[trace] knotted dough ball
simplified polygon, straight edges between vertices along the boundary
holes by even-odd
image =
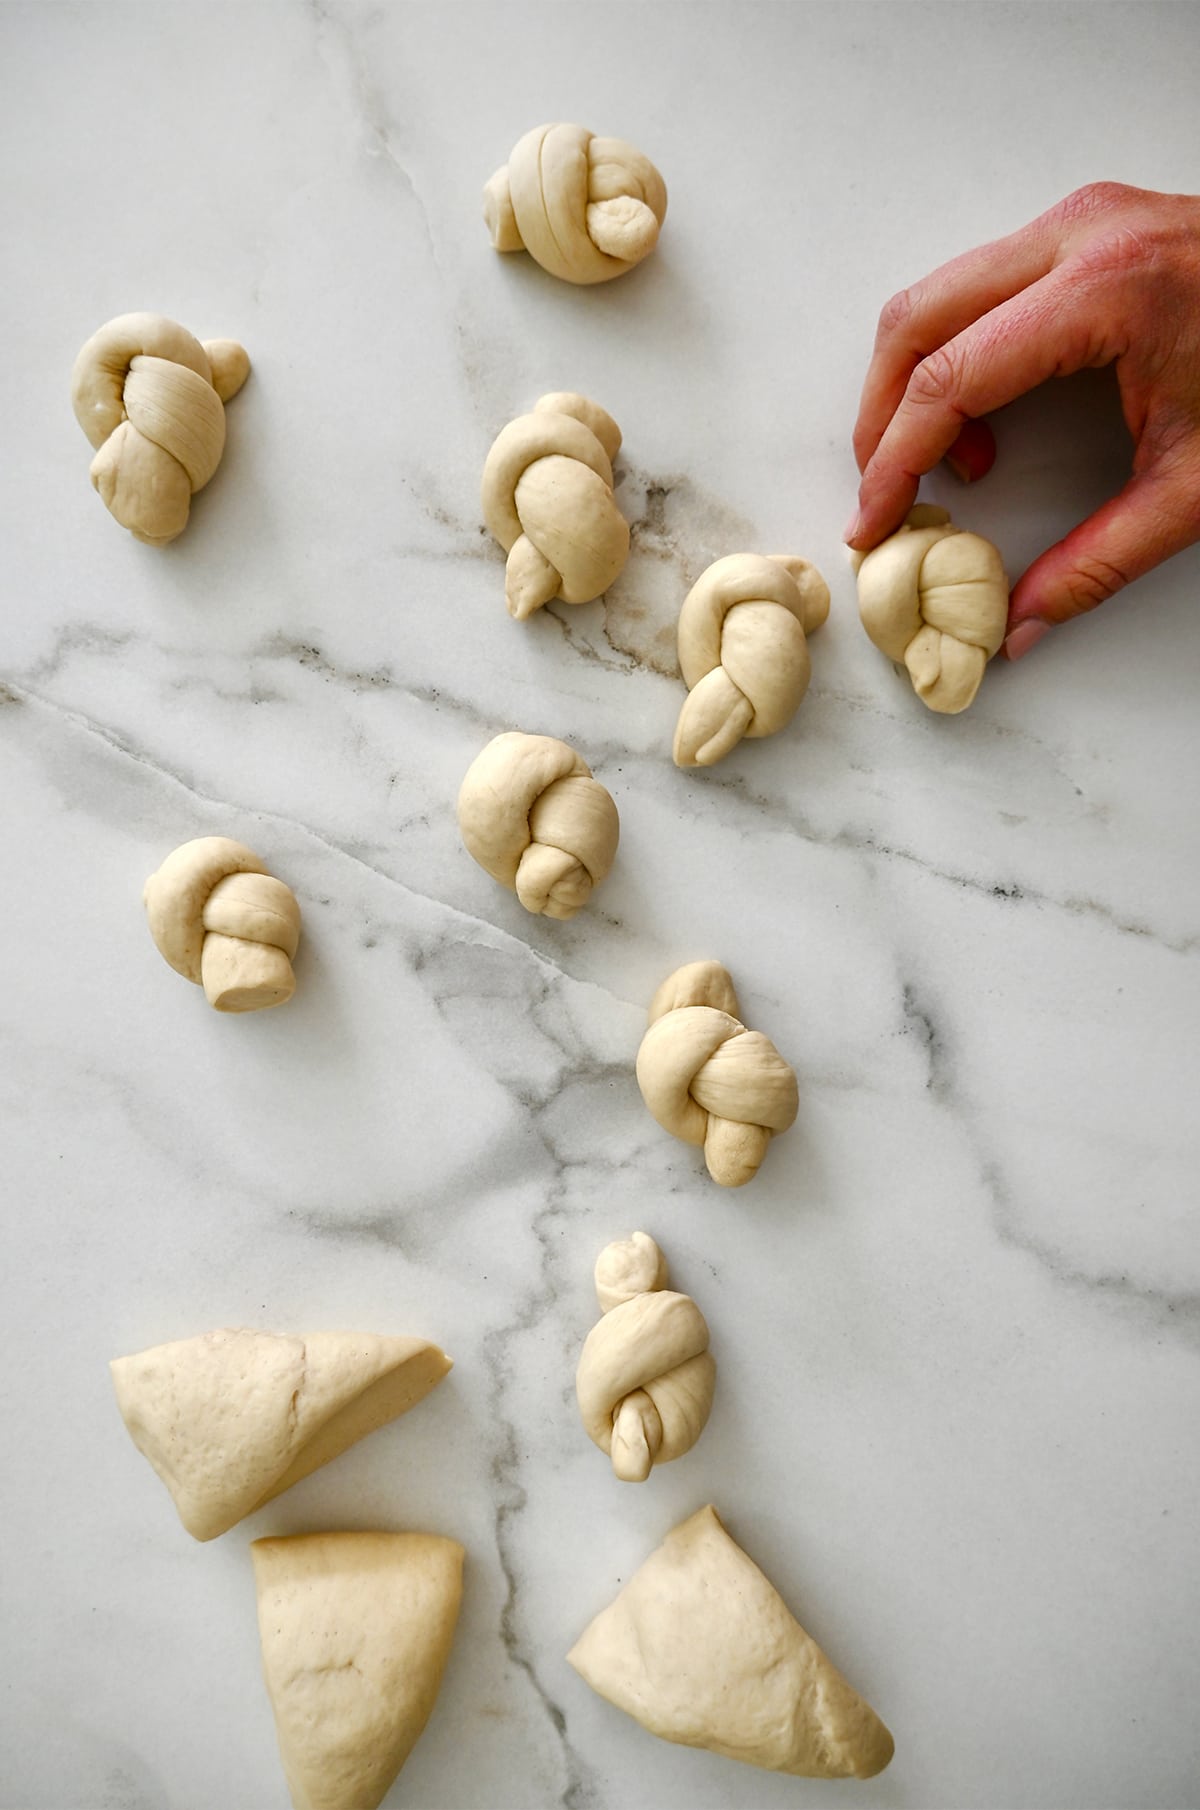
[[[945,509],[934,505],[916,505],[893,535],[867,554],[851,554],[857,577],[860,616],[871,640],[894,661],[905,663],[917,694],[930,709],[948,715],[963,711],[974,701],[987,663],[1004,641],[1010,587],[996,546],[978,535],[956,529]]]
[[[484,188],[484,215],[494,249],[503,252],[527,250],[548,273],[578,285],[601,283],[626,273],[654,250],[667,208],[667,191],[661,175],[643,154],[622,140],[595,136],[584,128],[566,123],[539,126],[521,137],[506,165],[493,175]]]
[[[220,1012],[240,1013],[278,1005],[290,999],[296,983],[291,964],[300,936],[300,908],[288,886],[268,874],[258,856],[242,844],[224,837],[205,837],[180,845],[145,884],[143,897],[152,937],[170,967],[204,988],[209,1003]]]
[[[712,766],[745,738],[760,738],[773,734],[790,723],[808,687],[811,668],[806,638],[826,621],[830,599],[829,588],[815,567],[800,557],[739,553],[722,558],[705,570],[684,601],[677,630],[680,665],[690,693],[680,712],[672,755],[678,767]]]
[[[582,395],[564,392],[541,396],[531,412],[507,424],[493,444],[486,459],[482,483],[482,507],[487,527],[508,553],[504,594],[509,612],[517,620],[525,619],[556,596],[571,604],[589,602],[607,589],[621,572],[629,552],[630,531],[614,500],[612,463],[622,442],[619,427],[603,409]]]
[[[719,1185],[737,1187],[749,1181],[760,1166],[772,1135],[789,1129],[798,1114],[798,1091],[795,1073],[766,1036],[744,1027],[731,977],[721,964],[709,961],[684,965],[661,985],[650,1005],[648,1027],[637,1056],[637,1080],[648,1109],[663,1128],[687,1143],[703,1145],[708,1172]]]
[[[93,484],[113,516],[141,542],[164,545],[180,534],[188,521],[191,496],[209,482],[221,459],[225,441],[225,403],[240,390],[250,370],[246,351],[231,339],[200,343],[179,324],[154,313],[132,313],[114,318],[89,339],[78,355],[72,372],[72,399],[76,418],[97,452],[90,469]]]
[[[570,919],[610,871],[618,843],[619,819],[613,798],[566,743],[546,736],[507,731],[490,742],[468,769],[459,793],[457,814],[464,845],[474,860],[517,896],[528,911],[558,919]]]
[[[711,1411],[716,1373],[706,1322],[691,1297],[667,1290],[667,1266],[658,1245],[645,1233],[606,1246],[596,1263],[595,1284],[603,1316],[586,1338],[576,1376],[577,1397],[584,1427],[595,1444],[610,1455],[615,1475],[622,1481],[645,1481],[654,1463],[667,1463],[689,1451],[701,1435]]]

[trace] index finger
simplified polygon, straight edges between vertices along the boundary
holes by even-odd
[[[864,471],[859,494],[859,514],[848,537],[852,545],[867,550],[897,526],[915,499],[920,477],[933,469],[952,445],[966,421],[998,409],[1051,376],[1110,362],[1124,350],[1119,323],[1094,304],[1094,288],[1100,279],[1068,261],[934,351],[917,366],[888,425]]]
[[[969,251],[947,262],[917,284],[894,295],[880,313],[872,359],[864,382],[853,439],[856,461],[861,473],[876,450],[903,397],[914,370],[921,361],[978,320],[1046,274],[1053,267],[1059,240],[1044,216],[1012,234]]]

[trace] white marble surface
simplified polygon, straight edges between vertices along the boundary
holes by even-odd
[[[1181,1810],[1198,1802],[1200,1271],[1195,1031],[1200,973],[1196,553],[987,683],[968,719],[932,718],[860,633],[838,535],[854,494],[848,437],[877,309],[892,289],[1096,176],[1195,190],[1195,7],[307,6],[6,5],[0,13],[4,345],[3,920],[5,1649],[0,1724],[2,1810],[283,1810],[286,1798],[259,1673],[248,1538],[349,1523],[453,1532],[471,1555],[461,1629],[434,1719],[387,1803],[433,1810],[760,1810],[825,1803],[909,1810]],[[896,1762],[871,1785],[806,1784],[657,1743],[589,1692],[563,1662],[572,1638],[672,1524],[708,1498],[896,1732]],[[434,1398],[210,1547],[194,1546],[119,1423],[105,1368],[111,1355],[226,1323],[425,1332],[458,1363]],[[255,374],[229,410],[228,453],[183,539],[165,553],[134,544],[94,497],[66,383],[77,345],[108,316],[136,307],[245,341]],[[501,556],[479,528],[477,476],[492,433],[547,387],[592,392],[625,430],[619,495],[634,524],[634,556],[608,601],[517,626],[503,612]],[[808,553],[835,590],[809,697],[793,729],[701,778],[671,768],[673,612],[706,562],[742,546]],[[708,1316],[721,1369],[715,1415],[699,1448],[640,1489],[616,1485],[578,1426],[571,1389],[598,1247],[638,1226],[655,1232]],[[632,1077],[645,1000],[673,964],[712,952],[733,967],[748,1014],[799,1066],[802,1117],[750,1190],[728,1197],[645,1115]],[[638,274],[599,291],[574,291],[488,249],[477,191],[524,128],[549,115],[627,135],[661,164],[672,196],[661,252]],[[459,777],[489,734],[514,724],[570,737],[618,798],[622,853],[595,907],[567,927],[529,918],[461,852],[452,811]],[[249,840],[301,896],[306,925],[296,1001],[280,1012],[224,1021],[156,958],[138,906],[141,880],[178,841],[216,831]],[[997,474],[968,499],[932,480],[1019,568],[1118,479],[1127,457],[1112,387],[1088,377],[1006,412]]]

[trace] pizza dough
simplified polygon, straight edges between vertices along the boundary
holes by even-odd
[[[674,739],[673,758],[678,767],[712,766],[730,752],[743,737],[758,738],[776,733],[792,720],[811,679],[807,637],[826,621],[830,600],[829,588],[815,567],[797,556],[728,555],[707,568],[684,600],[677,631],[680,666],[690,694],[682,707]]]
[[[597,1262],[594,1278],[603,1316],[585,1341],[576,1376],[577,1397],[584,1426],[591,1440],[611,1457],[614,1472],[621,1481],[645,1481],[655,1463],[666,1463],[687,1453],[700,1437],[711,1411],[716,1373],[706,1322],[691,1297],[667,1290],[667,1266],[658,1245],[640,1231],[605,1248]]]
[[[273,1710],[282,1761],[295,1810],[376,1810],[419,1738],[435,1705],[454,1634],[461,1602],[464,1549],[452,1539],[420,1533],[332,1532],[259,1540],[252,1543],[264,1677]]]
[[[145,884],[143,899],[155,945],[173,969],[204,988],[209,1003],[219,1012],[242,1013],[286,1003],[296,987],[292,966],[300,935],[300,908],[288,886],[268,874],[257,854],[238,842],[222,837],[205,837],[180,845]]]
[[[891,659],[905,664],[917,694],[931,710],[951,715],[965,710],[975,698],[988,660],[997,652],[1004,638],[1010,588],[998,549],[983,537],[956,529],[945,509],[930,504],[914,506],[900,529],[870,552],[850,554],[857,576],[860,615],[869,637]]]
[[[531,412],[512,421],[500,433],[487,455],[482,482],[482,509],[488,529],[508,554],[504,595],[510,615],[522,621],[556,597],[570,604],[584,603],[601,595],[620,574],[628,555],[631,533],[614,500],[612,463],[622,442],[619,427],[603,409],[582,395],[564,392],[542,395]]]
[[[494,249],[503,252],[527,250],[548,273],[575,284],[601,283],[624,274],[654,250],[667,208],[667,192],[660,173],[640,152],[620,139],[596,137],[584,128],[566,123],[540,126],[521,137],[507,164],[494,174],[484,188],[484,215]]]
[[[585,1632],[567,1659],[593,1689],[660,1738],[775,1771],[811,1778],[871,1778],[887,1767],[895,1747],[889,1731],[793,1617],[767,1578],[729,1536],[711,1505],[676,1527]]]
[[[673,973],[658,990],[649,1009],[649,1026],[637,1055],[637,1079],[646,1105],[662,1127],[685,1142],[704,1146],[706,1164],[713,1180],[724,1186],[741,1186],[755,1175],[773,1135],[789,1128],[798,1114],[798,1091],[795,1073],[765,1035],[745,1029],[730,975],[718,962],[692,962]]]
[[[528,912],[569,920],[611,869],[619,838],[619,819],[613,798],[569,745],[548,736],[509,732],[494,738],[473,762],[462,783],[457,804],[458,821],[466,850],[486,871],[516,894]]]
[[[107,323],[80,350],[71,375],[72,399],[76,418],[97,453],[89,470],[93,484],[113,516],[139,540],[161,546],[179,536],[188,521],[191,496],[209,482],[219,463],[225,443],[225,403],[240,390],[250,370],[246,351],[231,339],[199,343],[185,328],[159,314],[130,312]]]
[[[239,1329],[221,1329],[115,1360],[110,1366],[119,1408],[131,1437],[170,1491],[184,1527],[199,1541],[209,1541],[424,1398],[450,1370],[452,1361],[437,1347],[421,1339],[348,1332],[322,1332],[299,1337]]]

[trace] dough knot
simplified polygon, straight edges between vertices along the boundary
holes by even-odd
[[[225,403],[241,388],[250,370],[243,347],[227,339],[200,343],[185,328],[161,315],[133,312],[108,322],[81,348],[72,372],[72,400],[77,420],[97,452],[90,469],[91,481],[113,516],[139,540],[162,546],[180,534],[187,522],[192,494],[209,482],[219,463],[225,443]]]
[[[729,973],[717,962],[696,962],[677,970],[659,989],[651,1003],[648,1027],[637,1056],[637,1079],[647,1108],[666,1131],[686,1142],[703,1146],[710,1176],[722,1186],[741,1186],[756,1174],[772,1136],[789,1128],[798,1114],[798,1091],[795,1073],[764,1034],[748,1030],[740,1019],[737,999]]]
[[[955,528],[947,511],[935,505],[916,505],[899,530],[867,554],[851,554],[857,575],[860,616],[870,638],[890,659],[905,664],[916,692],[930,709],[953,715],[969,707],[977,692],[988,661],[999,649],[1006,628],[1009,588],[999,551],[987,539]]]
[[[488,529],[508,554],[504,594],[510,615],[522,621],[556,596],[571,604],[590,601],[604,592],[622,570],[629,551],[629,529],[614,500],[612,463],[622,442],[618,426],[604,410],[584,396],[563,392],[541,396],[531,412],[510,422],[495,440],[487,456],[482,481],[482,509]]]
[[[528,911],[559,919],[572,918],[611,869],[619,838],[619,819],[613,798],[576,753],[564,742],[545,736],[510,731],[493,739],[471,765],[460,788],[457,811],[464,846],[482,867],[517,896]]]
[[[706,1321],[691,1297],[667,1290],[667,1266],[657,1244],[641,1232],[605,1248],[598,1260],[594,1277],[603,1317],[589,1333],[582,1352],[575,1382],[582,1421],[592,1441],[610,1455],[615,1475],[622,1481],[645,1481],[655,1463],[665,1463],[683,1455],[697,1442],[711,1412],[716,1373]]]
[[[176,849],[146,883],[143,896],[151,933],[158,949],[170,966],[194,983],[202,984],[210,1004],[219,1011],[239,1013],[278,1005],[291,997],[295,984],[292,966],[300,935],[300,908],[287,885],[269,875],[258,857],[246,846],[225,837],[196,838]]]
[[[484,188],[484,215],[494,249],[503,252],[527,250],[546,272],[572,283],[584,285],[607,281],[626,273],[654,250],[667,208],[667,191],[660,173],[641,152],[620,139],[597,137],[581,126],[560,123],[540,126],[523,135],[506,164],[493,175]]]
[[[826,619],[829,608],[829,588],[814,567],[802,558],[741,553],[720,559],[705,571],[685,599],[678,624],[678,657],[690,694],[682,707],[674,739],[673,758],[679,767],[709,766],[724,758],[743,737],[758,738],[773,734],[790,722],[807,689],[811,673],[807,639]]]

